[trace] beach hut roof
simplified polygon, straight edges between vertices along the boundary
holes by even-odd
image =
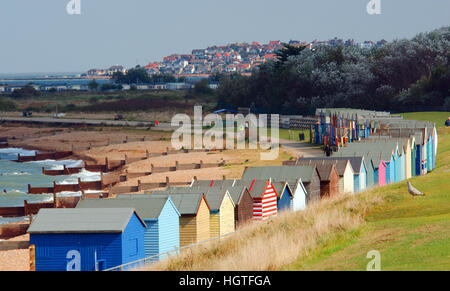
[[[338,173],[341,177],[344,175],[347,165],[351,166],[350,162],[348,160],[340,159],[335,159],[332,157],[309,157],[307,158],[300,158],[298,159],[296,164],[299,165],[307,165],[328,164],[334,164],[335,167]],[[353,171],[353,167],[351,170]]]
[[[40,209],[38,214],[27,231],[30,233],[113,233],[120,233],[124,231],[134,213],[145,228],[146,225],[133,208],[77,208],[67,209],[69,208],[59,209],[54,208],[52,209]]]
[[[140,196],[144,196],[148,199],[135,199],[132,197],[122,197],[119,199],[86,199],[80,200],[76,208],[123,208],[134,208],[141,218],[148,220],[158,219],[166,203],[172,203],[170,197],[167,196],[163,197],[155,197],[151,195],[145,194]]]
[[[193,183],[192,187],[205,187],[218,188],[223,190],[227,190],[230,195],[232,199],[234,204],[239,204],[243,193],[250,187],[251,183],[247,182],[243,183],[242,181],[238,180],[198,180]]]
[[[204,197],[203,193],[169,193],[162,191],[154,191],[150,194],[137,195],[135,194],[126,194],[118,195],[118,199],[122,198],[126,198],[130,196],[136,196],[132,198],[142,199],[146,199],[150,196],[157,197],[165,197],[169,196],[180,214],[183,215],[196,215],[202,199]],[[210,208],[207,201],[208,208]]]
[[[242,180],[261,179],[268,179],[270,178],[274,181],[286,181],[290,185],[296,185],[300,177],[302,182],[307,183],[311,182],[316,167],[311,165],[300,165],[298,166],[277,166],[255,167],[247,168],[244,172],[242,176]]]
[[[194,187],[170,187],[165,190],[153,191],[151,195],[155,194],[159,194],[176,195],[189,193],[204,194],[206,200],[211,210],[215,211],[220,209],[225,195],[227,194],[227,190],[220,187],[203,187],[205,186],[198,187],[192,186]]]
[[[361,166],[364,165],[365,167],[364,159],[363,155],[357,156],[359,155],[347,156],[342,153],[338,153],[339,156],[334,155],[333,158],[334,159],[348,160],[350,163],[355,173],[359,173],[361,169]]]

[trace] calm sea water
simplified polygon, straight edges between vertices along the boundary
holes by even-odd
[[[10,148],[6,149],[0,149],[0,207],[23,206],[25,199],[29,202],[53,201],[53,194],[47,194],[31,195],[27,194],[28,184],[30,184],[34,187],[51,187],[54,181],[60,184],[70,184],[77,183],[78,177],[83,181],[93,181],[100,180],[100,173],[84,171],[77,174],[62,176],[46,176],[42,174],[42,167],[49,169],[62,169],[63,165],[70,167],[75,167],[81,165],[82,161],[74,160],[62,160],[60,161],[50,160],[22,163],[18,163],[11,161],[17,159],[17,153],[26,156],[34,155],[35,151],[30,151],[18,148]],[[65,196],[80,196],[82,192],[63,192],[57,194],[58,197]],[[4,218],[0,217],[0,224],[15,221],[23,220],[26,218]]]
[[[90,79],[74,78],[64,78],[60,79],[56,78],[40,78],[34,77],[16,78],[9,76],[2,78],[0,75],[0,85],[26,85],[32,83],[36,85],[58,86],[58,85],[62,86],[75,85],[86,85],[93,80]],[[99,85],[103,85],[105,83],[112,83],[111,79],[97,79],[96,81]]]

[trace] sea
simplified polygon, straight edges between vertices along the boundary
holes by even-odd
[[[79,178],[83,181],[97,181],[101,179],[101,173],[91,172],[84,170],[76,174],[60,176],[47,176],[42,174],[42,167],[49,169],[62,169],[65,164],[68,167],[77,167],[82,164],[82,160],[48,160],[19,163],[12,161],[17,159],[18,154],[25,156],[30,156],[35,155],[36,151],[32,151],[19,148],[8,148],[4,149],[0,149],[0,207],[15,207],[24,205],[24,199],[28,202],[48,202],[53,201],[53,194],[27,194],[28,184],[30,184],[34,187],[51,187],[54,181],[58,184],[76,184]],[[27,220],[27,217],[10,218],[0,217],[0,224]],[[81,192],[62,192],[56,194],[59,197],[81,196]],[[94,193],[99,191],[84,191],[87,193]]]
[[[67,74],[59,73],[51,74],[39,73],[34,74],[0,74],[0,85],[4,85],[21,86],[26,85],[31,83],[35,85],[58,86],[83,85],[86,85],[93,80],[91,79],[82,78],[79,74]],[[109,83],[113,82],[109,79],[96,79],[96,82],[102,85],[105,83]]]

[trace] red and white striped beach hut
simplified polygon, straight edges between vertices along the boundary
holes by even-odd
[[[270,180],[258,180],[244,181],[249,184],[248,188],[249,192],[253,199],[253,221],[261,221],[277,215],[277,197],[278,195],[272,182],[270,178]]]

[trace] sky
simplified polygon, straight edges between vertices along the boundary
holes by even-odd
[[[0,73],[65,72],[85,72],[92,68],[106,68],[112,65],[120,64],[128,68],[138,64],[145,65],[151,61],[160,61],[164,57],[173,53],[190,53],[192,49],[238,42],[249,42],[256,41],[265,43],[271,40],[298,40],[302,41],[327,40],[335,37],[359,41],[385,39],[389,41],[402,38],[410,38],[421,32],[427,32],[450,24],[450,0],[381,0],[381,14],[369,15],[365,9],[370,0],[231,0],[224,1],[212,0],[81,0],[81,15],[69,15],[65,9],[70,0],[0,0]]]

